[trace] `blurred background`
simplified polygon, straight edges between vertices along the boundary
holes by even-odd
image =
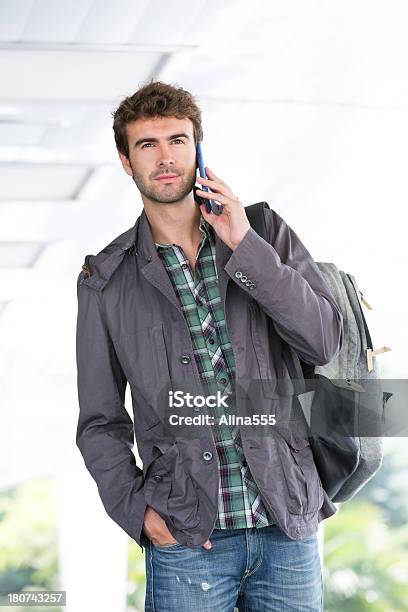
[[[295,230],[316,261],[332,262],[354,276],[373,310],[365,313],[375,348],[387,345],[393,350],[377,357],[384,379],[407,379],[407,324],[406,239],[408,108],[408,6],[405,0],[194,0],[115,0],[2,0],[0,7],[0,273],[0,590],[66,589],[68,612],[129,612],[144,610],[144,556],[138,546],[106,515],[92,479],[74,442],[78,411],[75,355],[76,281],[86,254],[100,252],[112,239],[133,225],[143,206],[133,180],[123,172],[114,144],[111,113],[122,99],[153,78],[181,86],[195,95],[203,113],[205,161],[239,196],[245,205],[265,199]],[[401,612],[408,610],[408,457],[406,437],[386,439],[383,467],[359,493],[319,527],[326,611]]]

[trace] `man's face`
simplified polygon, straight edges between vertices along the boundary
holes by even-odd
[[[123,154],[119,153],[122,164],[125,170],[133,179],[142,195],[154,203],[173,203],[182,200],[191,192],[196,181],[196,151],[194,137],[193,125],[190,119],[179,119],[175,117],[159,117],[154,119],[139,119],[126,126],[129,149],[129,161]]]

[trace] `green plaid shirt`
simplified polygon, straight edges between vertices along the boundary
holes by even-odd
[[[180,245],[155,243],[157,251],[170,278],[183,310],[191,335],[195,358],[201,379],[209,393],[216,395],[218,389],[224,395],[230,395],[227,400],[229,413],[235,414],[232,389],[235,379],[235,361],[226,326],[223,306],[220,298],[216,265],[214,230],[201,215],[200,228],[202,239],[197,251],[194,275],[188,259]],[[266,510],[244,455],[239,427],[215,423],[211,428],[220,464],[220,484],[218,498],[218,510],[215,528],[230,529],[262,527],[276,523]],[[209,408],[209,413],[213,415],[216,422],[225,411],[222,407]]]

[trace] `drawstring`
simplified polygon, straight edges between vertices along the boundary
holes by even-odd
[[[84,264],[82,266],[82,271],[84,272],[85,276],[89,278],[91,275],[91,273],[88,267]]]
[[[137,223],[135,240],[134,242],[128,250],[129,255],[131,255],[135,254],[136,256],[140,255],[140,251],[136,248],[136,244],[139,244],[139,237],[140,217]],[[146,259],[150,262],[152,259],[152,257],[147,255]]]

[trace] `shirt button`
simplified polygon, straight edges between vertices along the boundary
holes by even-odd
[[[198,412],[200,411],[200,407],[198,406],[193,406],[193,411]]]
[[[183,262],[182,267],[183,269],[187,269],[188,268],[188,264],[184,263]]]
[[[181,362],[184,364],[186,364],[190,363],[191,357],[187,355],[183,355],[181,358]]]
[[[205,461],[209,461],[211,460],[213,456],[212,452],[208,451],[206,451],[203,453],[203,457]]]
[[[222,384],[225,384],[227,382],[225,378],[221,378],[219,382]]]
[[[162,476],[160,475],[154,475],[153,477],[155,481],[160,481],[162,480]]]
[[[241,278],[242,274],[242,272],[238,270],[238,271],[235,272],[235,277],[237,278]]]
[[[214,344],[215,340],[212,338],[210,338],[209,341],[210,344]]]

